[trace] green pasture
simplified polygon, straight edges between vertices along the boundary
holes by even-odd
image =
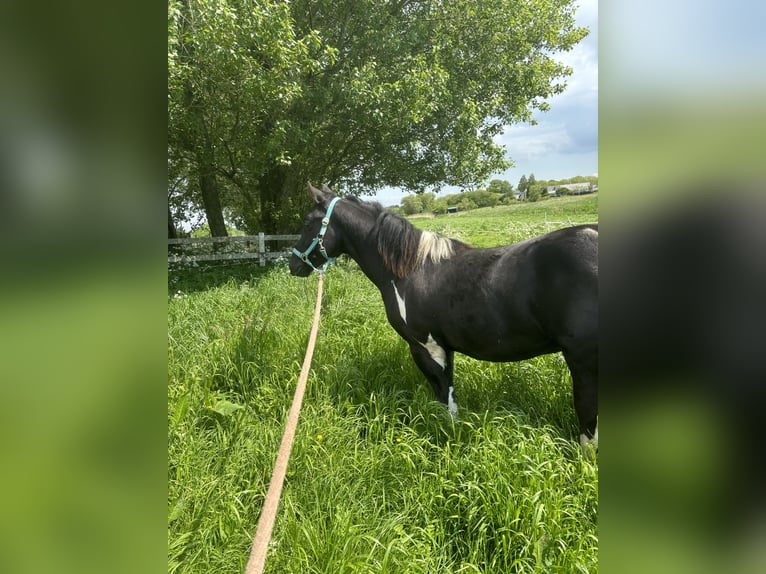
[[[515,242],[569,225],[584,223],[594,223],[598,221],[598,193],[589,195],[554,198],[536,202],[527,202],[511,205],[477,209],[429,218],[412,218],[413,224],[420,228],[432,231],[467,242],[477,247],[490,247]]]
[[[300,422],[266,566],[271,573],[466,573],[597,572],[598,470],[579,451],[569,375],[561,356],[551,355],[517,363],[493,364],[456,356],[456,398],[461,412],[454,420],[434,398],[427,383],[410,358],[408,348],[387,323],[379,293],[351,261],[344,258],[327,272],[320,330]],[[168,572],[242,572],[245,565],[307,342],[316,291],[316,278],[292,278],[284,262],[262,270],[252,265],[194,268],[170,272],[168,290]],[[563,225],[548,222],[596,222],[597,198],[585,195],[414,221],[420,227],[441,231],[478,245],[519,239]]]

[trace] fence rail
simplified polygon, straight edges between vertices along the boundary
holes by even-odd
[[[258,259],[260,266],[265,266],[267,260],[280,258],[290,254],[289,246],[299,239],[300,235],[267,235],[263,233],[256,235],[168,239],[168,264],[181,263]],[[284,247],[275,247],[275,243],[289,243]]]

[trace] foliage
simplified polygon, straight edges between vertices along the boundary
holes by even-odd
[[[474,191],[466,192],[462,194],[475,204],[477,208],[486,207],[492,207],[498,204],[500,199],[499,196],[487,190],[478,189]]]
[[[579,176],[571,178],[557,181],[543,182],[549,186],[563,186],[572,183],[586,183],[590,184],[590,189],[591,191],[598,186],[598,176]],[[568,195],[572,193],[567,187],[558,187],[555,194],[560,196],[564,195]]]
[[[439,214],[445,214],[449,206],[456,206],[462,211],[486,207],[515,204],[516,201],[511,183],[503,180],[493,179],[486,190],[481,189],[443,196],[437,199],[430,193],[406,196],[402,200],[402,214],[407,215],[428,212]],[[588,177],[578,176],[558,182],[554,181],[536,180],[532,173],[528,179],[526,175],[522,175],[519,185],[519,190],[527,192],[527,200],[533,202],[550,198],[546,191],[547,185],[559,185],[563,183],[588,182],[597,184],[597,177]],[[558,195],[566,195],[565,192]]]
[[[204,224],[192,230],[190,234],[191,237],[210,237],[211,235],[209,227],[207,224]],[[237,229],[227,225],[227,235],[230,236],[244,235],[244,233]]]
[[[518,185],[518,190],[524,193],[523,198],[528,201],[535,202],[541,200],[546,200],[551,197],[547,192],[546,188],[549,186],[559,186],[571,183],[590,183],[592,187],[598,184],[598,176],[577,176],[560,180],[536,180],[534,174],[530,174],[530,176],[522,175]],[[556,195],[568,195],[569,191],[564,188],[557,190]]]
[[[429,192],[416,195],[405,196],[402,200],[401,205],[402,213],[405,215],[412,215],[422,213],[430,213],[435,210],[436,200],[434,193]]]
[[[422,207],[422,212],[427,213],[433,212],[435,205],[436,198],[434,192],[426,192],[419,195]]]
[[[560,185],[570,183],[585,183],[598,184],[598,176],[576,176],[574,177],[565,179],[556,181],[557,180],[552,180],[546,183],[549,185]]]
[[[511,183],[505,180],[494,179],[489,182],[487,187],[487,191],[499,195],[501,199],[512,195],[513,191],[513,187]]]
[[[342,192],[370,192],[387,184],[419,192],[444,185],[471,186],[508,165],[504,149],[493,141],[505,125],[532,120],[533,109],[548,109],[547,99],[563,90],[570,69],[554,60],[557,53],[572,48],[587,32],[573,23],[574,0],[450,0],[443,2],[380,2],[372,0],[295,0],[289,3],[272,0],[170,0],[168,26],[168,88],[170,172],[175,196],[182,195],[187,203],[202,206],[206,189],[216,191],[222,207],[232,209],[236,226],[249,231],[283,231],[297,228],[307,200],[303,191],[306,179],[327,182]]]
[[[437,199],[434,203],[434,207],[433,212],[436,214],[445,214],[449,206],[445,197],[442,197]]]
[[[496,364],[456,357],[457,400],[462,412],[453,420],[433,398],[404,343],[387,323],[380,295],[353,263],[342,259],[327,275],[319,338],[267,564],[268,572],[336,573],[341,572],[598,572],[598,468],[580,456],[569,374],[560,355],[551,355],[520,363]],[[168,571],[172,573],[243,571],[305,348],[316,290],[315,279],[296,280],[283,265],[264,270],[248,266],[188,270],[170,278],[168,308]],[[450,221],[454,232],[477,240],[480,222],[516,229],[521,239],[545,223],[539,205],[520,204],[435,220],[417,220],[419,225]],[[594,213],[593,198],[552,200],[563,210]]]
[[[404,215],[411,215],[420,213],[423,211],[422,204],[419,197],[415,195],[410,195],[402,198],[401,205],[401,210]]]
[[[284,154],[286,131],[280,123],[302,91],[303,77],[332,61],[332,50],[322,48],[318,33],[312,31],[300,37],[295,34],[289,4],[271,0],[170,0],[169,5],[168,67],[169,155],[172,171],[182,183],[182,193],[199,207],[203,202],[196,181],[206,173],[222,185],[222,202],[235,210],[240,220],[238,224],[252,231],[259,226],[258,197],[251,192],[257,178],[274,163],[290,161]]]
[[[520,192],[522,192],[526,193],[528,190],[528,182],[527,178],[525,174],[523,174],[520,179],[517,188]]]

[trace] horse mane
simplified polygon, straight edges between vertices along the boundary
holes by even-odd
[[[375,226],[372,232],[377,238],[377,249],[383,260],[386,268],[398,278],[403,278],[421,267],[428,261],[435,263],[453,256],[457,252],[466,249],[468,245],[460,241],[440,236],[432,232],[419,230],[404,218],[383,208],[379,203],[364,203],[360,201],[359,205],[365,205],[378,213]]]

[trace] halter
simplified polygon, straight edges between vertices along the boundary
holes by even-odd
[[[324,246],[323,239],[329,225],[331,215],[335,204],[339,201],[340,197],[335,197],[328,206],[325,216],[322,221],[322,225],[317,235],[307,249],[301,252],[294,248],[292,252],[296,256],[318,273],[324,273],[335,260],[335,257],[329,257]],[[320,253],[326,260],[324,264],[319,268],[315,267],[309,259],[311,253],[318,245]]]

